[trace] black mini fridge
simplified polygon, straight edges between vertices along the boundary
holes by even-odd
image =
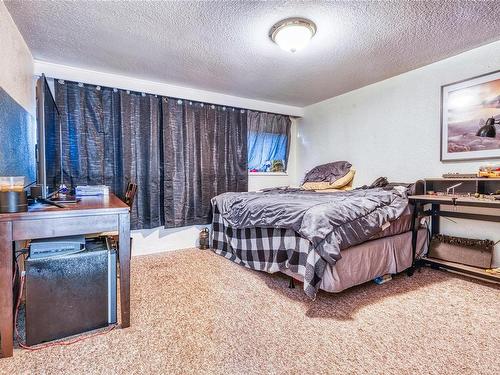
[[[25,263],[26,277],[26,317],[25,321],[26,341],[27,345],[35,345],[44,342],[62,338],[116,323],[116,251],[108,248],[106,241],[102,240],[86,241],[85,249],[77,253],[66,255],[57,254],[53,256],[48,255],[40,258],[28,257]]]

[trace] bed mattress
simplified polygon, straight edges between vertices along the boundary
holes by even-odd
[[[386,223],[386,225],[382,231],[376,234],[369,239],[371,240],[381,238],[388,237],[403,233],[411,230],[411,221],[412,217],[411,210],[413,206],[408,205],[407,207],[401,216],[395,220],[391,222]]]
[[[284,190],[261,192],[245,192],[237,193],[231,192],[220,194],[212,199],[212,204],[217,207],[226,225],[239,230],[244,230],[254,228],[276,228],[294,231],[313,245],[315,251],[329,264],[333,264],[341,258],[340,250],[365,242],[377,234],[391,222],[395,221],[408,210],[407,187],[398,185],[390,189],[380,188],[364,188],[338,193],[321,193],[299,190]]]

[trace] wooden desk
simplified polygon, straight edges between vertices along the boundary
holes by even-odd
[[[416,219],[418,215],[431,216],[431,232],[432,236],[436,235],[440,233],[440,228],[439,217],[447,217],[494,222],[500,223],[500,200],[482,199],[465,196],[439,195],[414,195],[409,197],[410,202],[414,204],[413,218]],[[482,278],[491,281],[500,282],[500,275],[492,274],[485,272],[485,270],[461,264],[438,259],[426,257],[422,261],[436,267],[444,268]],[[491,214],[473,213],[449,210],[442,210],[441,205],[457,207],[473,207],[490,209]],[[414,258],[415,260],[416,240],[416,232],[412,226],[413,234],[413,239],[412,243]],[[426,211],[423,209],[426,204],[431,204],[431,209]]]
[[[413,195],[408,197],[410,201],[418,201],[421,203],[425,203],[456,206],[480,207],[485,208],[493,208],[500,209],[500,200],[496,200],[484,198],[483,199],[465,196],[439,195]]]
[[[4,357],[13,356],[13,287],[12,283],[13,247],[13,242],[17,241],[64,236],[91,234],[113,231],[117,231],[119,235],[120,289],[121,313],[121,327],[125,328],[130,326],[130,218],[129,207],[112,193],[108,196],[100,197],[85,197],[76,204],[67,204],[65,209],[40,204],[30,208],[28,212],[8,214],[0,214],[0,324],[1,352]]]

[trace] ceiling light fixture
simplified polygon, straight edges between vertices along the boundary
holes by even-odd
[[[304,48],[315,34],[317,29],[315,24],[311,21],[307,19],[294,17],[285,19],[275,24],[271,29],[269,33],[270,38],[281,48],[292,53]]]

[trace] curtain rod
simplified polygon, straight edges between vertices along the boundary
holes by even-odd
[[[184,101],[189,102],[190,106],[194,103],[199,103],[202,108],[205,104],[209,106],[214,110],[216,106],[221,107],[225,111],[228,106],[218,104],[197,101],[193,101],[185,98],[170,97],[156,94],[130,90],[121,89],[104,86],[104,87],[104,88],[111,89],[115,92],[121,91],[130,94],[131,92],[139,94],[144,97],[148,95],[151,96],[163,98],[167,100],[177,100],[177,104],[182,104]],[[56,79],[59,84],[65,84],[66,80],[68,82],[77,83],[79,87],[90,86],[90,87],[95,87],[99,92],[103,87],[103,86],[99,85],[67,80],[51,77],[55,82]],[[292,118],[293,116],[258,110],[254,110],[245,108],[229,106],[234,112],[237,108],[242,114],[245,111],[260,113],[276,115],[277,116],[282,116]]]

